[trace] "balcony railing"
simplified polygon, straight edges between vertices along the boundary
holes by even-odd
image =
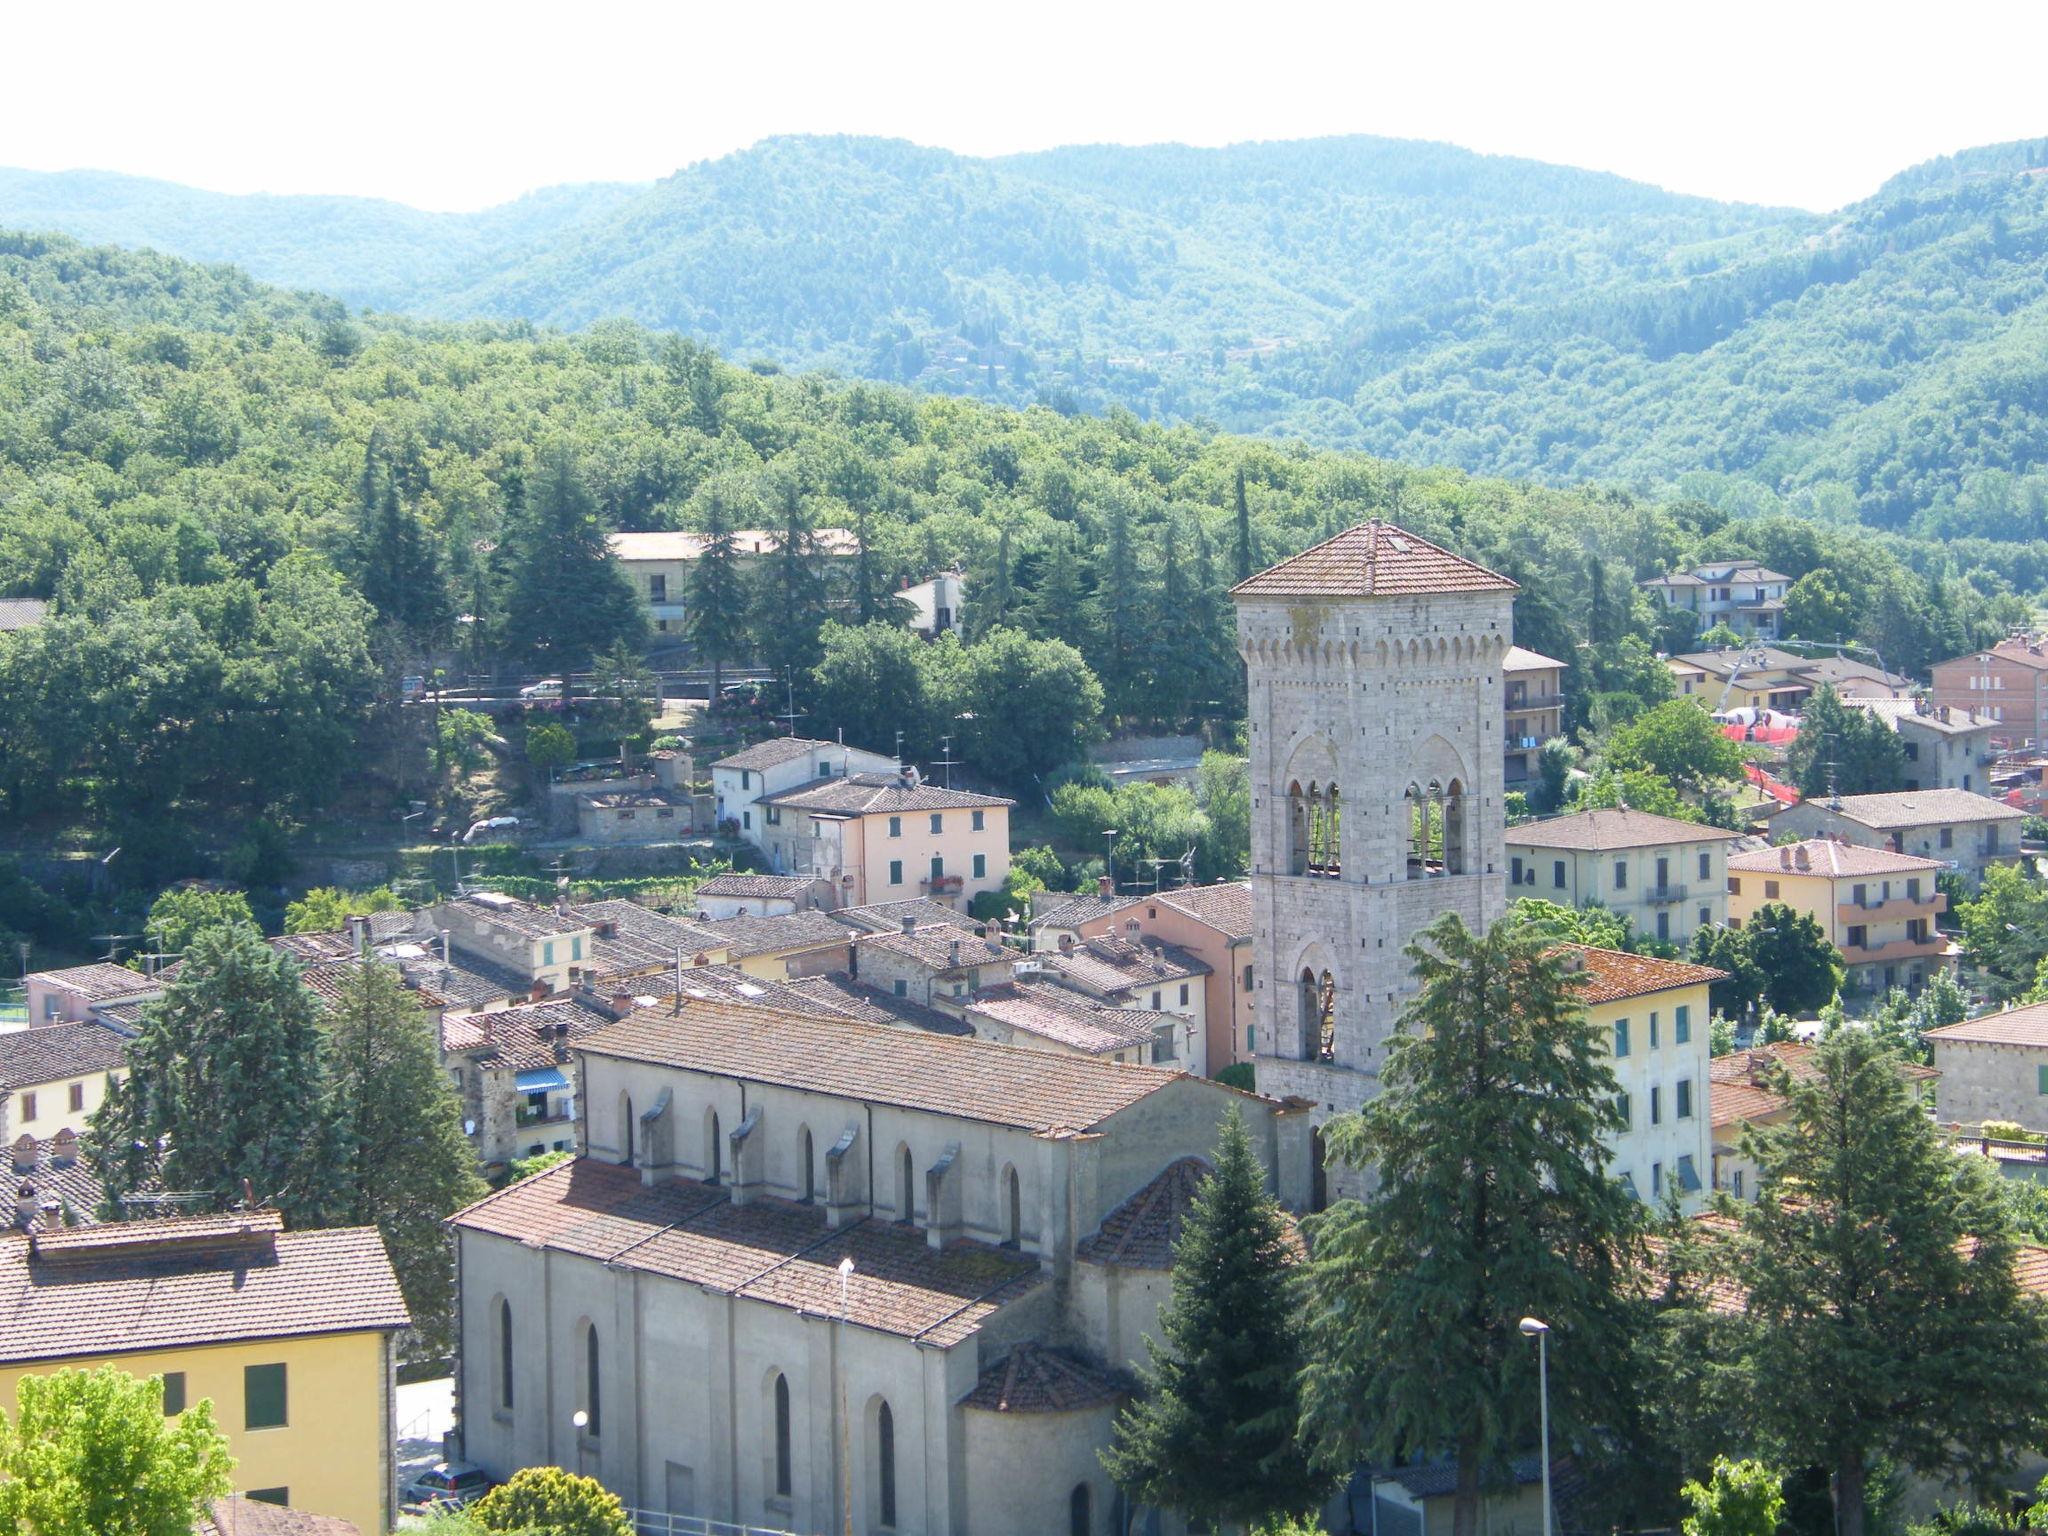
[[[567,1123],[573,1119],[573,1114],[566,1108],[535,1109],[531,1106],[522,1104],[515,1110],[515,1125],[521,1128],[554,1123]]]
[[[1837,919],[1846,924],[1861,924],[1888,919],[1932,918],[1948,910],[1948,898],[1945,892],[1931,891],[1917,899],[1897,894],[1886,900],[1868,898],[1863,902],[1848,901],[1838,905]]]
[[[1505,705],[1506,713],[1516,713],[1561,708],[1564,702],[1564,695],[1553,692],[1526,695],[1508,699]]]
[[[1880,943],[1845,946],[1843,950],[1844,960],[1851,965],[1863,965],[1897,960],[1938,957],[1946,953],[1947,941],[1939,934],[1931,933],[1923,939],[1899,938]]]
[[[1646,888],[1641,894],[1641,899],[1650,903],[1670,903],[1684,900],[1687,894],[1687,887],[1681,884],[1663,883]]]

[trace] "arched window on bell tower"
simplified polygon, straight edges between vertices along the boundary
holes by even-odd
[[[1309,798],[1303,791],[1299,781],[1293,781],[1288,785],[1287,796],[1286,872],[1291,875],[1303,875],[1309,871]]]
[[[1467,874],[1466,822],[1467,818],[1466,794],[1461,780],[1452,778],[1444,793],[1441,810],[1441,839],[1443,872],[1450,875]]]
[[[1307,803],[1307,840],[1306,873],[1315,876],[1337,877],[1341,870],[1341,834],[1339,788],[1333,783],[1325,789],[1310,785]]]

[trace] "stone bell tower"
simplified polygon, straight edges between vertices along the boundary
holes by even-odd
[[[1357,526],[1253,577],[1234,588],[1240,653],[1247,667],[1252,816],[1250,877],[1254,907],[1254,1049],[1261,1092],[1313,1101],[1315,1125],[1374,1097],[1393,1022],[1414,989],[1403,947],[1443,912],[1457,912],[1471,927],[1492,923],[1504,910],[1502,662],[1511,643],[1514,582],[1387,522]],[[1352,1193],[1357,1176],[1332,1168],[1328,1194]]]

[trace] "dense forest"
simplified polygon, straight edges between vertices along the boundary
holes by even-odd
[[[1105,414],[1015,410],[881,385],[736,367],[688,341],[612,320],[569,335],[513,324],[444,325],[351,315],[335,300],[268,289],[230,270],[32,236],[3,236],[0,257],[0,595],[52,599],[48,621],[0,641],[0,820],[15,846],[120,844],[137,879],[211,870],[215,852],[256,824],[302,825],[340,807],[389,816],[405,789],[383,773],[396,678],[432,654],[523,668],[574,666],[638,636],[638,614],[602,549],[607,529],[852,526],[871,553],[837,578],[860,589],[789,604],[815,572],[763,593],[767,606],[736,617],[731,656],[765,652],[793,670],[802,707],[830,708],[822,618],[876,616],[878,596],[945,565],[970,572],[975,647],[1060,642],[1079,654],[1072,665],[1016,649],[982,655],[993,676],[1093,674],[1107,718],[1173,725],[1238,713],[1226,588],[1237,576],[1370,515],[1387,515],[1512,574],[1524,584],[1516,625],[1522,642],[1568,660],[1574,723],[1608,724],[1670,690],[1653,650],[1674,640],[1634,581],[1707,553],[1757,556],[1795,578],[1793,622],[1811,634],[1877,640],[1892,665],[1911,669],[1999,634],[2048,583],[2048,543],[1915,539],[1782,516],[1734,518],[1708,502],[1508,482]],[[866,728],[889,745],[869,698]],[[1011,755],[985,743],[992,773]]]
[[[235,262],[261,278],[428,318],[518,320],[577,330],[620,315],[725,353],[1062,412],[1125,405],[1135,414],[1560,484],[1602,479],[1696,496],[1733,511],[1793,510],[1933,533],[2042,536],[2048,485],[2033,478],[2048,449],[2042,268],[2048,253],[2048,140],[1986,148],[1903,172],[1868,200],[1824,217],[1678,197],[1618,178],[1420,143],[1354,138],[1207,148],[1095,146],[986,161],[870,138],[785,138],[684,169],[652,186],[562,186],[480,214],[429,214],[367,199],[224,196],[100,173],[0,173],[0,224]]]

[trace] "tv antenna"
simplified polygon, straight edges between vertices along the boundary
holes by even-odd
[[[800,712],[795,709],[793,679],[793,668],[785,667],[786,699],[787,703],[785,712],[777,718],[787,723],[787,735],[796,736],[796,724],[799,719],[807,717],[808,712]]]
[[[958,761],[951,756],[952,736],[949,734],[941,737],[942,756],[934,761],[933,766],[942,767],[946,770],[945,786],[950,792],[952,788],[951,769]]]

